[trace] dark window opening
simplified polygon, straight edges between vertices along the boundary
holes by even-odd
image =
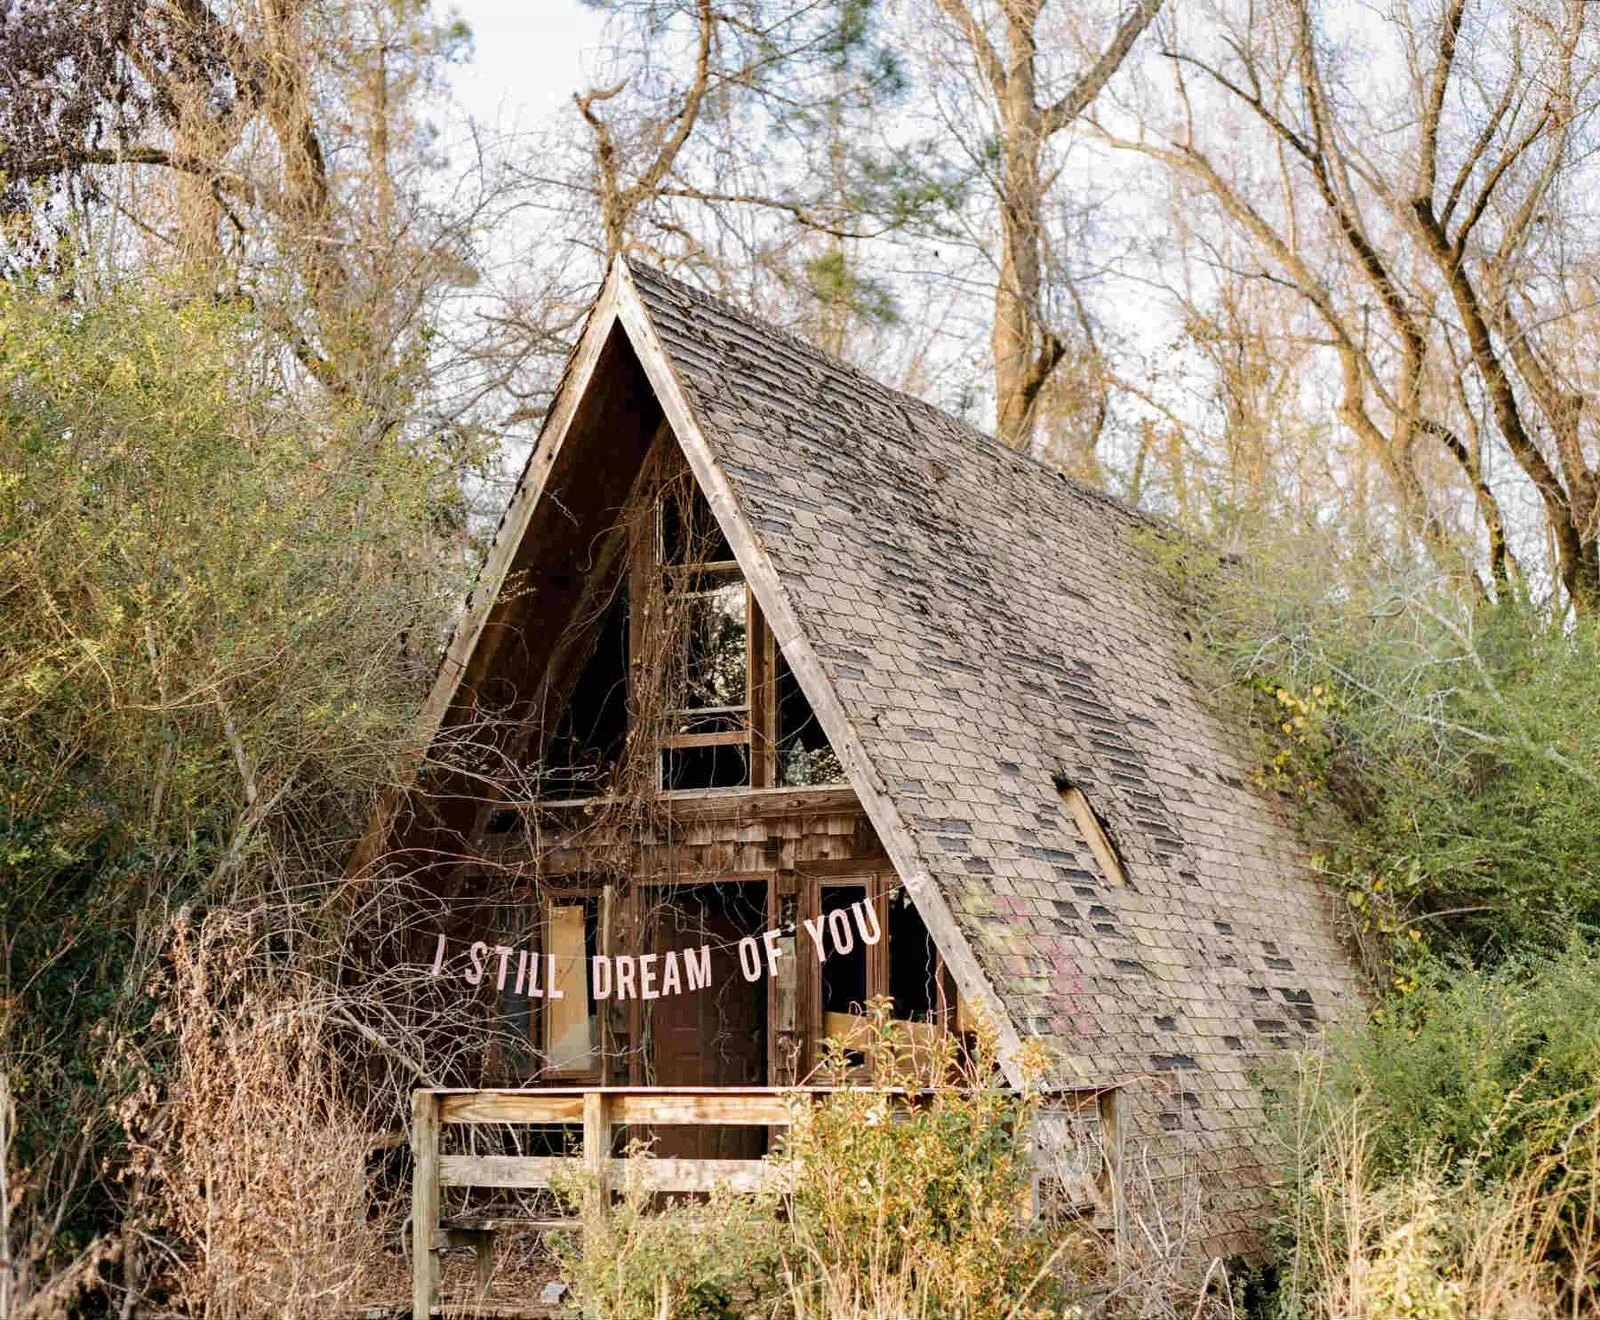
[[[820,890],[820,908],[825,925],[831,913],[842,912],[848,925],[852,947],[848,953],[838,952],[831,937],[828,942],[829,955],[821,965],[821,998],[824,1015],[862,1013],[868,996],[867,946],[860,939],[853,914],[849,910],[853,903],[868,901],[865,886],[841,885],[823,885]],[[825,1015],[825,1034],[836,1034],[827,1020]]]
[[[509,975],[505,984],[500,990],[498,1010],[506,1040],[501,1063],[503,1070],[514,1076],[526,1071],[532,1064],[533,1029],[532,1000],[524,994],[518,994],[513,980]],[[538,946],[530,931],[531,917],[524,897],[499,904],[495,910],[494,924],[497,943],[519,950],[537,951]]]
[[[570,798],[591,796],[604,791],[622,751],[627,729],[628,615],[626,586],[620,587],[600,622],[592,652],[575,683],[569,699],[546,743],[539,783],[540,795],[547,798]]]
[[[893,1018],[918,1022],[935,1021],[939,1006],[939,959],[937,950],[913,901],[904,889],[898,889],[888,899],[889,989],[893,1002]]]
[[[777,657],[776,671],[777,741],[777,777],[779,786],[794,787],[841,783],[847,780],[844,771],[789,665],[780,651]]]
[[[732,561],[735,557],[702,492],[692,480],[686,479],[675,485],[673,490],[663,494],[659,505],[658,528],[658,554],[660,562],[666,565],[702,564]]]
[[[748,745],[743,741],[702,746],[670,747],[661,752],[661,787],[666,790],[697,790],[748,786],[750,775]]]

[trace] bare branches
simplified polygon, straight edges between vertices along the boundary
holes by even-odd
[[[1113,36],[1086,70],[1046,106],[1039,105],[1040,56],[1038,26],[1043,6],[1038,0],[1015,0],[1002,6],[1005,51],[1002,55],[967,0],[939,0],[940,9],[952,20],[983,78],[998,131],[998,167],[991,176],[1001,237],[991,338],[994,367],[997,437],[1010,446],[1027,449],[1032,440],[1040,394],[1067,350],[1067,338],[1046,312],[1049,254],[1043,213],[1048,189],[1044,158],[1051,139],[1080,118],[1127,59],[1136,42],[1160,10],[1160,0],[1139,0],[1122,18]]]
[[[1379,455],[1408,528],[1442,566],[1482,557],[1492,581],[1504,587],[1514,569],[1514,531],[1478,446],[1460,439],[1465,417],[1481,398],[1499,444],[1539,494],[1561,590],[1585,610],[1600,604],[1600,566],[1590,531],[1595,487],[1581,393],[1558,386],[1541,350],[1551,337],[1523,332],[1513,266],[1541,250],[1543,223],[1576,179],[1575,134],[1589,123],[1600,69],[1580,41],[1588,20],[1584,5],[1563,6],[1561,21],[1547,24],[1453,0],[1437,12],[1406,7],[1387,27],[1374,28],[1362,58],[1403,63],[1409,78],[1387,97],[1367,83],[1348,84],[1340,50],[1307,0],[1277,0],[1219,17],[1220,31],[1166,44],[1178,102],[1161,131],[1105,136],[1117,145],[1161,161],[1198,183],[1271,269],[1283,272],[1329,331],[1343,391],[1339,417]],[[1208,146],[1191,95],[1204,107],[1247,110],[1259,131],[1250,141],[1259,158]],[[1443,511],[1464,501],[1478,522],[1481,551],[1452,544]],[[1470,399],[1457,385],[1453,338],[1464,342],[1475,383]],[[1244,160],[1271,162],[1280,196],[1272,198]],[[1447,459],[1456,476],[1444,484],[1430,474],[1428,450]],[[1375,339],[1368,314],[1375,303],[1388,325]],[[1485,252],[1477,236],[1491,224],[1495,247]],[[1192,91],[1184,76],[1195,69],[1204,77]]]
[[[610,126],[596,114],[594,107],[619,95],[626,87],[626,79],[610,88],[573,96],[577,107],[596,137],[595,159],[599,173],[599,197],[607,259],[624,250],[628,226],[639,204],[654,195],[671,170],[697,123],[711,75],[711,52],[716,19],[710,0],[697,0],[697,45],[692,78],[679,107],[663,125],[654,126],[653,136],[659,137],[659,144],[628,185],[620,182],[622,163]]]
[[[1162,0],[1138,0],[1121,21],[1114,36],[1091,67],[1083,73],[1068,91],[1042,112],[1040,133],[1047,138],[1076,121],[1093,103],[1110,79],[1122,66],[1138,38],[1155,18],[1161,7]]]

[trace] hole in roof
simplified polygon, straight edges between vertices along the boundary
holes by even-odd
[[[1055,785],[1106,879],[1113,885],[1126,885],[1125,870],[1121,855],[1103,821],[1088,799],[1082,789],[1063,776],[1056,776]]]

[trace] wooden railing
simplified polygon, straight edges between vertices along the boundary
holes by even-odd
[[[748,1192],[779,1187],[783,1166],[758,1159],[687,1159],[659,1157],[630,1161],[610,1157],[614,1126],[789,1126],[799,1108],[813,1104],[840,1088],[644,1088],[610,1087],[477,1090],[421,1089],[413,1092],[411,1142],[413,1157],[413,1316],[423,1320],[438,1310],[440,1250],[449,1245],[469,1245],[475,1248],[480,1295],[487,1289],[496,1227],[515,1224],[542,1229],[579,1226],[578,1220],[441,1217],[442,1191],[445,1187],[538,1190],[585,1176],[592,1195],[604,1198],[627,1179],[651,1192],[697,1194],[721,1185]],[[1044,1093],[1047,1112],[1074,1116],[1094,1113],[1099,1133],[1092,1170],[1085,1170],[1115,1227],[1121,1227],[1121,1128],[1117,1087],[1055,1090]],[[441,1132],[448,1125],[582,1125],[581,1154],[574,1156],[441,1153]],[[915,1102],[917,1095],[898,1092]]]

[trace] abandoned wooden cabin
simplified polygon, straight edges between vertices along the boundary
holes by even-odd
[[[1063,1085],[1124,1087],[1127,1141],[1148,1147],[1157,1175],[1200,1174],[1209,1240],[1221,1251],[1245,1245],[1262,1184],[1261,1107],[1250,1069],[1353,1001],[1354,975],[1284,809],[1252,784],[1250,751],[1184,676],[1182,619],[1151,554],[1160,525],[823,354],[658,273],[617,260],[594,306],[423,712],[434,748],[411,790],[375,820],[356,865],[404,866],[452,904],[451,941],[479,941],[484,1011],[503,1015],[513,1047],[495,1052],[468,1084],[488,1086],[781,1086],[806,1080],[828,1035],[849,1037],[868,998],[886,995],[916,1033],[963,1029],[971,1012],[992,1014],[1008,1069],[1027,1036],[1044,1039]],[[592,960],[709,947],[711,986],[662,995],[595,993]],[[759,1154],[761,1129],[708,1127],[686,1136],[685,1155]],[[544,996],[493,962],[494,946],[530,953],[560,997]],[[814,957],[806,932],[866,919],[882,933]],[[770,975],[741,975],[738,943],[776,929]]]

